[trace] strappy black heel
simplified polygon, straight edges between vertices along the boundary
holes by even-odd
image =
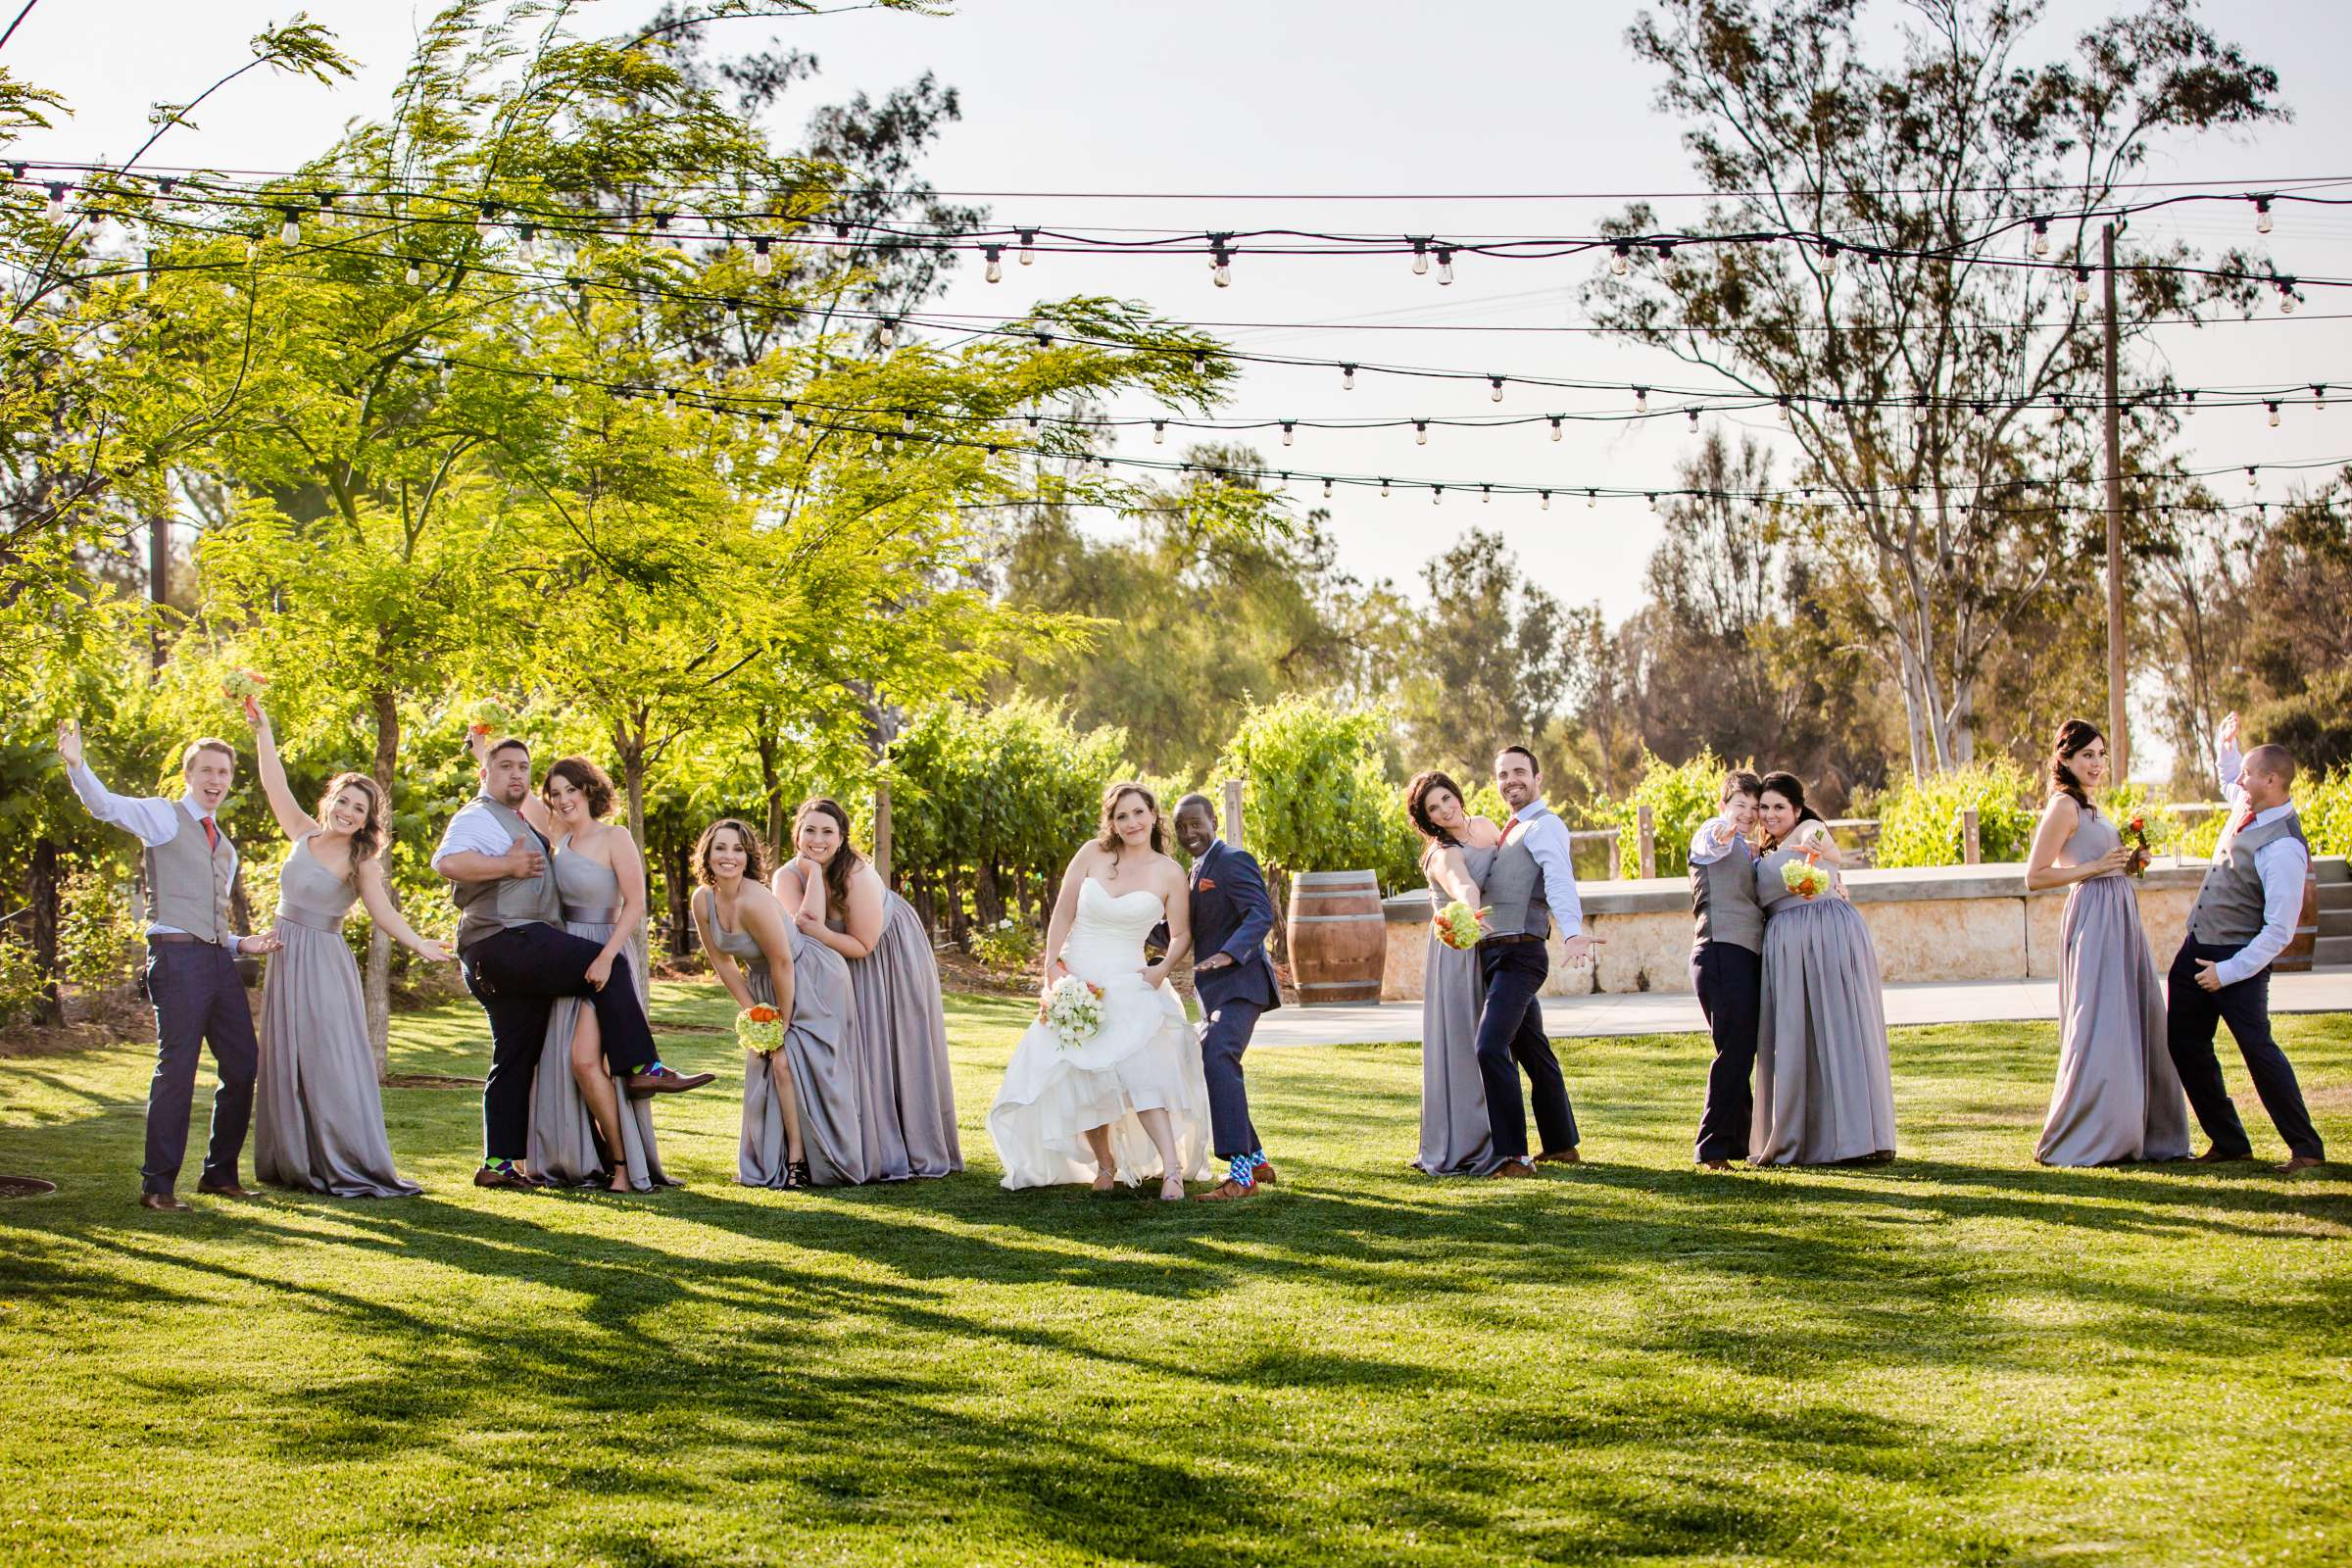
[[[813,1184],[812,1174],[808,1163],[806,1159],[788,1162],[786,1188],[791,1189],[812,1188]]]

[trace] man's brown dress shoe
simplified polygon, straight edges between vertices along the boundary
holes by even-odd
[[[235,1183],[223,1184],[200,1183],[198,1190],[201,1194],[233,1199],[252,1199],[257,1195]]]
[[[1492,1173],[1490,1179],[1520,1178],[1531,1178],[1538,1175],[1533,1165],[1522,1158],[1514,1158],[1506,1160]]]
[[[2224,1153],[2217,1148],[2209,1148],[2204,1153],[2194,1156],[2194,1163],[2226,1163],[2249,1161],[2253,1158],[2251,1151],[2238,1153]]]
[[[2320,1156],[2304,1155],[2296,1154],[2277,1167],[2278,1174],[2292,1175],[2304,1170],[2314,1168],[2325,1162]]]
[[[1731,1161],[1724,1159],[1711,1159],[1702,1162],[1702,1168],[1709,1171],[1719,1172],[1728,1171],[1733,1168]]]
[[[1256,1185],[1240,1183],[1229,1178],[1208,1191],[1195,1196],[1193,1200],[1213,1201],[1245,1199],[1256,1196]]]
[[[1260,1163],[1253,1168],[1252,1176],[1254,1184],[1269,1185],[1279,1185],[1279,1178],[1274,1166],[1269,1161]]]
[[[190,1206],[172,1193],[142,1193],[139,1200],[140,1206],[148,1209],[172,1212],[186,1211]]]
[[[715,1075],[708,1072],[687,1075],[664,1067],[634,1073],[624,1083],[629,1098],[646,1098],[656,1094],[683,1092],[699,1088],[713,1081]]]
[[[530,1191],[536,1185],[517,1168],[484,1165],[477,1169],[473,1178],[474,1185],[480,1188],[509,1189]]]
[[[1582,1163],[1581,1155],[1576,1148],[1572,1147],[1564,1150],[1542,1152],[1534,1156],[1537,1163],[1577,1164]]]

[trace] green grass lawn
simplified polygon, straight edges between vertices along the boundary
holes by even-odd
[[[393,1146],[422,1200],[356,1203],[279,1194],[168,1217],[134,1207],[146,1049],[0,1060],[0,1171],[50,1176],[60,1194],[0,1204],[0,1559],[22,1563],[692,1564],[877,1562],[1488,1563],[2317,1563],[2352,1561],[2352,1187],[2340,1165],[2289,1181],[2261,1166],[2043,1172],[2030,1161],[2055,1051],[2050,1026],[1901,1030],[1894,1045],[1902,1160],[1886,1168],[1700,1176],[1688,1163],[1706,1048],[1692,1036],[1576,1042],[1562,1049],[1593,1166],[1524,1183],[1435,1182],[1412,1174],[1419,1058],[1414,1046],[1258,1053],[1250,1082],[1287,1185],[1251,1203],[1212,1205],[1002,1191],[981,1120],[1024,1010],[1016,1001],[951,1000],[968,1175],[941,1183],[800,1195],[732,1188],[739,1066],[711,989],[666,986],[656,999],[667,1060],[722,1072],[721,1085],[660,1104],[664,1160],[689,1188],[641,1198],[476,1192],[478,1096],[447,1088],[387,1091]],[[2281,1022],[2326,1137],[2352,1154],[2352,1018]],[[398,1022],[396,1072],[476,1074],[486,1059],[478,1014],[457,1004]],[[2277,1145],[2233,1069],[2260,1149]]]

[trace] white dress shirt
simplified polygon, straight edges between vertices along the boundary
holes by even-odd
[[[1542,873],[1545,900],[1558,932],[1564,941],[1581,935],[1582,911],[1573,869],[1570,839],[1565,825],[1541,798],[1514,813],[1514,835],[1510,842],[1524,843]]]
[[[1693,866],[1708,865],[1730,854],[1737,836],[1728,813],[1719,813],[1701,826],[1694,835],[1690,849],[1689,861]]]
[[[2281,837],[2256,851],[2255,864],[2264,892],[2264,924],[2258,933],[2239,953],[2216,964],[2216,977],[2225,987],[2253,977],[2274,961],[2292,938],[2300,912],[2309,863],[2307,847],[2291,837]],[[2230,813],[2213,855],[2214,863],[2222,863],[2250,802],[2241,781],[2243,759],[2233,746],[2224,743],[2217,750],[2217,771]],[[2261,826],[2297,811],[2292,801],[2257,813],[2247,827]]]
[[[104,787],[85,763],[70,764],[67,771],[72,788],[94,819],[129,831],[148,847],[160,847],[176,837],[182,814],[200,824],[209,818],[190,798],[131,798],[115,795]],[[236,848],[216,820],[216,828],[229,853],[229,876],[233,884],[238,862]],[[151,920],[145,929],[148,934],[185,935],[176,927]],[[241,952],[244,938],[231,934],[228,942],[231,952]]]
[[[482,798],[476,797],[460,809],[451,819],[431,859],[433,869],[442,875],[442,863],[450,856],[461,853],[476,853],[495,858],[509,854],[514,840]]]

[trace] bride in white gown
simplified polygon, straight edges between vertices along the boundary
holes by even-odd
[[[1185,1180],[1210,1176],[1208,1103],[1201,1057],[1180,1003],[1165,987],[1166,975],[1190,953],[1189,891],[1182,869],[1163,851],[1163,830],[1155,798],[1140,784],[1122,783],[1105,792],[1101,836],[1080,848],[1065,873],[1047,933],[1044,992],[1070,973],[1102,989],[1102,1024],[1095,1036],[1076,1048],[1066,1047],[1040,1015],[1016,1046],[987,1122],[1010,1189],[1090,1181],[1096,1192],[1108,1191],[1119,1180],[1157,1177],[1163,1200],[1183,1200]],[[1168,954],[1158,964],[1146,962],[1145,938],[1164,918],[1170,930]]]

